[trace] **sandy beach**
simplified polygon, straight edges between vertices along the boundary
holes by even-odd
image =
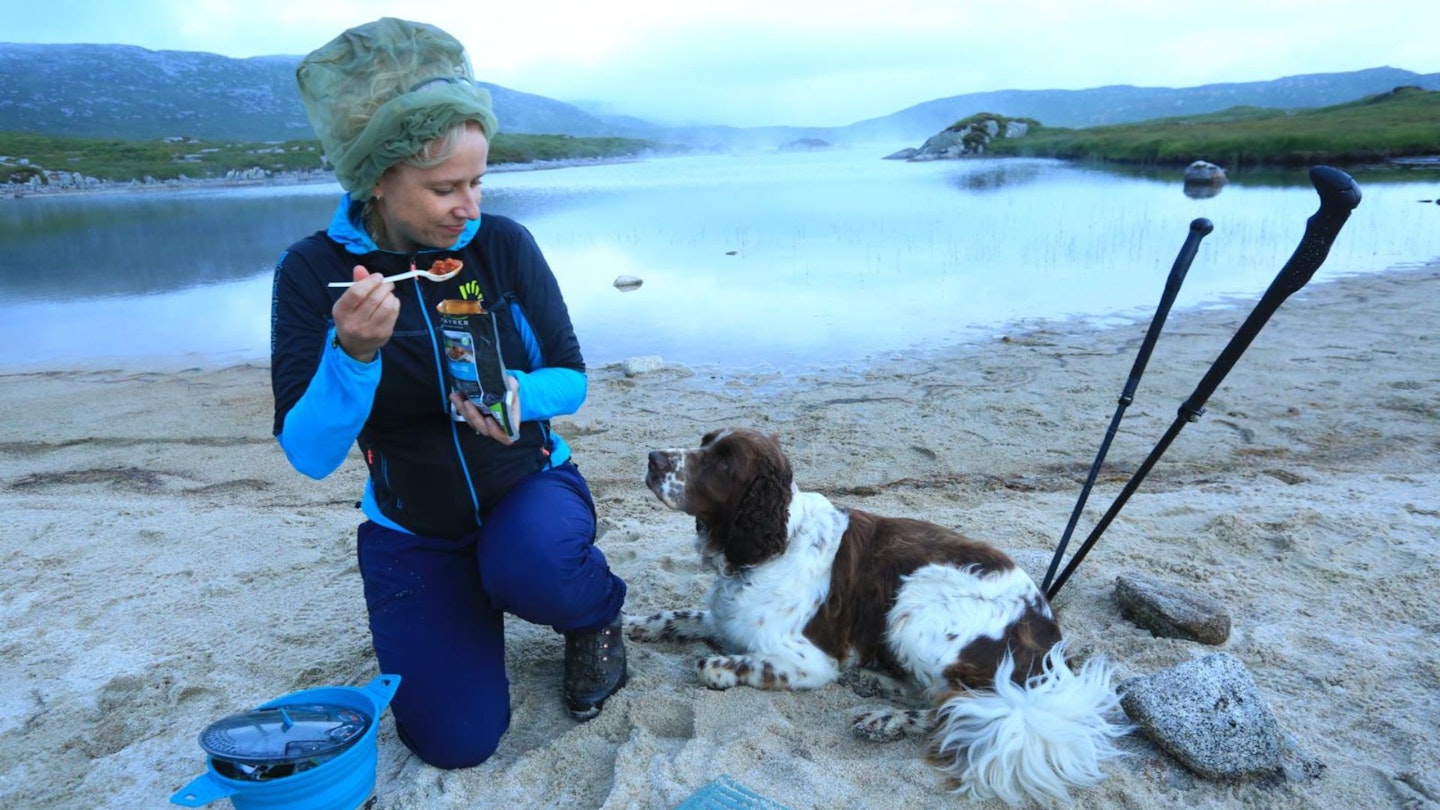
[[[1285,303],[1212,398],[1201,421],[1188,425],[1055,602],[1074,650],[1108,656],[1122,680],[1222,650],[1241,659],[1296,747],[1324,766],[1316,776],[1219,783],[1199,779],[1141,735],[1128,736],[1104,783],[1075,797],[1080,808],[1440,808],[1440,624],[1434,607],[1440,561],[1440,264],[1311,285]],[[293,472],[272,438],[268,368],[252,366],[51,370],[1,374],[0,574],[0,806],[19,808],[157,808],[206,767],[195,737],[212,721],[301,688],[366,684],[378,674],[369,641],[353,542],[364,469],[357,457],[320,483]],[[642,484],[647,450],[693,444],[708,429],[741,424],[779,433],[802,486],[847,505],[941,522],[1030,558],[1049,561],[1144,335],[1145,323],[1102,329],[1072,322],[1019,325],[1004,339],[806,376],[698,373],[677,365],[627,378],[621,366],[591,369],[591,396],[579,414],[558,421],[597,497],[602,548],[629,585],[628,613],[699,606],[708,584],[693,553],[693,521],[660,505]],[[563,640],[548,629],[512,619],[507,627],[514,721],[496,756],[479,768],[447,773],[422,764],[399,743],[387,713],[380,731],[375,808],[671,808],[722,775],[788,808],[938,808],[965,804],[946,794],[917,741],[871,744],[850,736],[849,713],[872,702],[837,684],[813,692],[708,691],[695,680],[696,647],[629,644],[631,681],[590,724],[570,721],[559,700]],[[1157,440],[1254,302],[1172,315],[1079,527],[1077,544]],[[1221,600],[1234,623],[1221,648],[1156,637],[1121,618],[1112,595],[1116,576],[1132,571]]]

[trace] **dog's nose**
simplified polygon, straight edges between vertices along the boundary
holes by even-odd
[[[665,473],[671,469],[671,463],[670,456],[667,452],[657,450],[649,452],[648,459],[649,473],[654,474]]]

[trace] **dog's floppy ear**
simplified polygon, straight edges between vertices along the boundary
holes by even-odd
[[[733,566],[739,568],[757,565],[783,552],[787,539],[788,506],[791,501],[793,474],[788,461],[779,448],[778,437],[771,436],[774,446],[759,459],[760,470],[752,480],[735,508],[727,540],[723,545],[727,561]]]

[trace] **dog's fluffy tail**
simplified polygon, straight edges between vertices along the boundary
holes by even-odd
[[[1014,662],[1007,654],[996,672],[993,690],[952,692],[937,708],[933,755],[940,767],[960,783],[956,792],[980,799],[997,797],[1014,806],[1029,798],[1040,804],[1070,803],[1069,788],[1094,785],[1102,780],[1101,763],[1120,754],[1113,741],[1129,730],[1105,719],[1119,701],[1111,686],[1112,670],[1102,658],[1090,659],[1075,673],[1065,664],[1062,642],[1051,649],[1043,661],[1043,671],[1028,679],[1023,688],[1012,681]]]

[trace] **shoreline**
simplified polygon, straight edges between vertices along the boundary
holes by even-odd
[[[868,370],[906,358],[933,357],[1019,339],[1029,332],[1100,333],[1118,330],[1145,330],[1153,313],[1128,312],[1099,315],[1076,315],[1062,318],[1028,317],[993,325],[977,335],[883,350],[837,360],[813,360],[792,368],[780,368],[763,360],[744,366],[705,361],[695,362],[667,357],[660,353],[613,358],[593,366],[589,370],[620,370],[633,363],[647,368],[655,365],[655,357],[669,373],[752,380],[779,380],[823,376],[826,371],[848,376],[863,375]],[[268,366],[268,353],[234,350],[220,353],[102,355],[70,360],[27,363],[0,363],[0,377],[39,373],[143,373],[212,372],[234,367]],[[1327,278],[1322,273],[1286,300],[1297,300],[1338,285],[1362,284],[1368,279],[1425,274],[1440,266],[1440,258],[1396,265],[1377,272]],[[1180,318],[1227,312],[1243,318],[1260,298],[1233,297],[1172,310],[1165,331]],[[1285,303],[1278,312],[1282,315],[1291,304]]]
[[[1075,796],[1079,804],[1210,810],[1307,810],[1313,807],[1428,807],[1440,799],[1440,751],[1432,702],[1440,669],[1440,629],[1427,596],[1440,572],[1440,340],[1434,333],[1440,263],[1306,286],[1279,309],[1066,586],[1055,606],[1075,654],[1107,656],[1122,682],[1220,650],[1240,658],[1285,732],[1319,767],[1313,775],[1220,784],[1197,778],[1138,733],[1120,741],[1129,756],[1106,768],[1106,781]],[[302,688],[367,683],[377,675],[354,560],[355,503],[365,472],[354,453],[336,474],[314,482],[292,471],[269,433],[272,407],[266,363],[209,368],[48,370],[0,375],[0,406],[11,416],[9,438],[0,444],[1,645],[14,675],[0,691],[0,804],[26,807],[157,806],[206,767],[194,737],[212,720]],[[642,485],[647,450],[694,444],[707,429],[743,424],[780,434],[800,487],[853,507],[949,524],[1024,558],[1050,558],[1146,328],[1035,321],[1019,324],[1003,338],[798,375],[708,374],[676,365],[629,377],[617,363],[590,370],[590,397],[578,414],[554,420],[590,483],[599,516],[599,545],[629,586],[627,613],[700,607],[709,581],[693,553],[693,520],[663,508]],[[722,774],[792,810],[820,806],[927,808],[952,802],[916,739],[877,746],[849,735],[849,713],[878,704],[838,684],[798,693],[703,689],[692,671],[701,647],[629,643],[630,682],[591,723],[573,723],[559,702],[562,639],[513,617],[506,624],[512,727],[489,762],[449,773],[418,763],[382,718],[375,809],[556,807],[671,808]],[[1084,532],[1149,450],[1249,310],[1228,308],[1172,312],[1079,527]],[[1230,639],[1219,647],[1156,637],[1121,618],[1111,590],[1121,572],[1156,578],[1222,601],[1234,620]]]
[[[0,200],[75,194],[156,193],[209,189],[303,186],[329,183],[338,185],[332,170],[314,170],[268,174],[263,178],[193,178],[158,180],[149,182],[139,179],[124,181],[104,181],[76,186],[57,186],[47,185],[32,187],[25,184],[0,184]],[[603,165],[632,162],[649,159],[645,157],[616,157],[612,158],[573,158],[554,160],[538,160],[527,163],[502,163],[489,166],[487,170],[497,172],[538,171],[594,165]]]

